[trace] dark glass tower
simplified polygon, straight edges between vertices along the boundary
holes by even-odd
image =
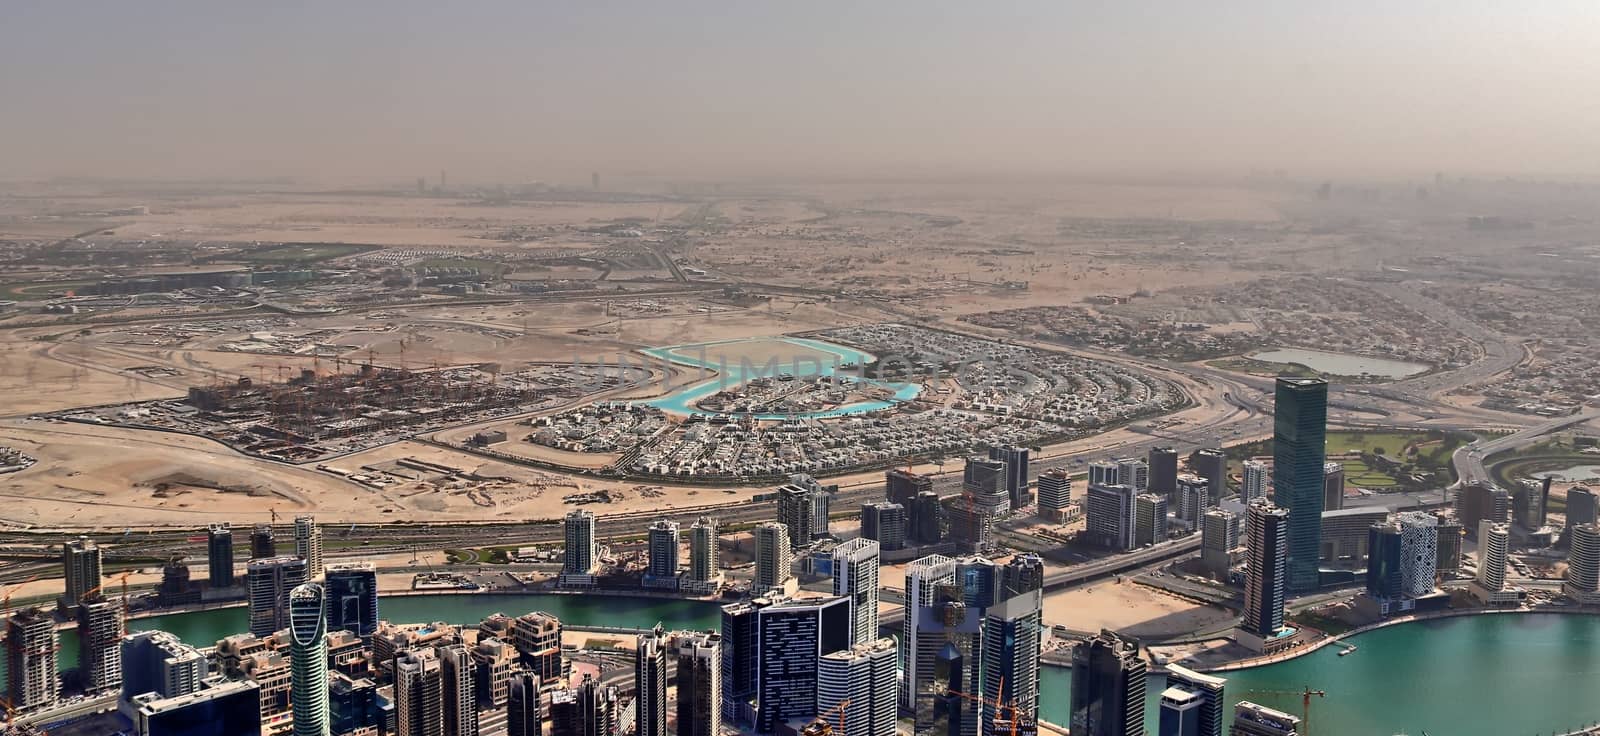
[[[1322,379],[1279,377],[1276,382],[1274,431],[1274,499],[1277,505],[1288,509],[1288,590],[1297,593],[1315,590],[1319,585],[1318,566],[1324,493],[1324,470],[1328,383]]]

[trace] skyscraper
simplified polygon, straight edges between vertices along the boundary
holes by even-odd
[[[1202,562],[1208,572],[1218,579],[1225,579],[1232,564],[1232,552],[1239,546],[1240,534],[1240,523],[1238,515],[1226,509],[1214,508],[1206,511],[1202,518]]]
[[[537,676],[524,672],[512,674],[507,709],[508,723],[507,736],[542,736],[542,725],[543,715],[541,711],[540,684]]]
[[[50,707],[58,700],[59,683],[57,669],[57,638],[55,624],[51,617],[33,606],[16,611],[7,621],[6,646],[7,701],[16,711],[25,712]]]
[[[65,592],[59,602],[61,610],[70,613],[88,591],[99,588],[102,583],[101,551],[94,541],[86,537],[80,536],[74,540],[66,542],[62,545],[62,559],[65,581]]]
[[[817,663],[819,656],[849,647],[850,621],[849,600],[842,598],[776,601],[758,611],[757,688],[756,730],[760,733],[772,733],[780,721],[814,715],[816,711]]]
[[[1195,452],[1190,461],[1195,474],[1205,479],[1211,494],[1211,500],[1214,505],[1229,494],[1227,474],[1227,455],[1221,448],[1204,448]]]
[[[788,540],[791,551],[797,551],[809,545],[815,534],[813,500],[812,495],[821,492],[796,484],[786,484],[777,488],[777,522],[783,524],[787,529]]]
[[[856,539],[838,545],[833,552],[833,594],[849,600],[851,623],[850,644],[874,641],[878,638],[879,570],[879,546],[877,542],[865,539]]]
[[[1119,485],[1090,485],[1085,498],[1085,513],[1086,517],[1085,536],[1091,543],[1109,550],[1118,551],[1132,549],[1134,536],[1134,504],[1135,494],[1131,486]]]
[[[1397,522],[1391,520],[1373,525],[1369,530],[1368,553],[1368,564],[1366,574],[1366,592],[1372,599],[1384,601],[1402,598],[1401,568],[1403,555],[1401,529]]]
[[[1240,642],[1262,652],[1283,631],[1287,556],[1292,532],[1289,526],[1293,519],[1289,511],[1275,507],[1267,501],[1256,501],[1247,508],[1245,522],[1247,561],[1244,614],[1240,629]]]
[[[1451,516],[1440,514],[1438,518],[1438,541],[1437,570],[1440,575],[1453,578],[1459,576],[1461,571],[1462,553],[1463,527]]]
[[[675,587],[678,575],[680,538],[678,524],[669,520],[658,520],[651,525],[648,531],[648,567],[645,574],[646,585],[658,585]]]
[[[1475,597],[1489,603],[1505,603],[1515,601],[1514,597],[1507,596],[1506,571],[1509,548],[1509,525],[1484,519],[1480,523],[1478,532],[1477,573],[1471,589]]]
[[[1200,736],[1199,716],[1203,703],[1199,695],[1179,687],[1168,687],[1161,694],[1159,706],[1159,736]]]
[[[676,673],[676,703],[677,707],[676,736],[720,736],[722,720],[722,638],[718,633],[705,632],[685,635],[679,638]]]
[[[1201,736],[1222,736],[1225,719],[1225,678],[1196,672],[1180,665],[1168,663],[1167,670],[1166,685],[1170,688],[1176,687],[1193,694],[1199,698],[1200,704],[1198,712],[1197,733]]]
[[[261,705],[264,699],[259,685],[247,680],[220,683],[196,692],[173,698],[160,698],[155,692],[136,696],[126,705],[131,709],[132,733],[148,736],[162,735],[205,736],[232,736],[236,734],[253,734],[261,732],[263,716]]]
[[[296,586],[289,594],[289,613],[290,617],[293,729],[294,736],[330,736],[328,669],[324,591],[320,585],[313,583]]]
[[[1199,528],[1202,516],[1207,509],[1216,506],[1211,500],[1212,496],[1207,480],[1196,475],[1182,473],[1177,481],[1176,504],[1179,518],[1192,530]]]
[[[308,581],[307,565],[304,559],[294,556],[273,557],[253,559],[247,564],[247,578],[249,600],[250,633],[258,637],[266,637],[289,626],[288,603],[290,591]]]
[[[1039,475],[1037,482],[1038,501],[1037,508],[1041,517],[1058,522],[1064,520],[1066,511],[1071,503],[1071,482],[1069,472],[1064,469],[1043,470]]]
[[[894,736],[897,712],[898,682],[896,645],[893,638],[882,638],[856,644],[850,648],[821,655],[816,663],[817,697],[815,708],[819,718],[835,717],[833,733],[839,736]]]
[[[209,673],[207,657],[194,647],[185,644],[172,634],[162,631],[142,631],[124,636],[120,645],[123,674],[122,698],[127,699],[146,693],[154,692],[161,698],[173,698],[201,690],[203,678]]]
[[[1600,522],[1600,497],[1591,489],[1585,486],[1576,486],[1568,490],[1566,498],[1566,527],[1570,528],[1578,524]]]
[[[207,541],[208,584],[213,589],[227,588],[234,586],[233,532],[227,523],[212,525],[208,528]]]
[[[1005,463],[999,460],[973,456],[966,459],[963,471],[963,491],[972,496],[979,505],[1009,510],[1010,505],[1010,497],[1006,490],[1007,470]]]
[[[755,566],[752,592],[758,595],[776,588],[782,588],[791,577],[792,550],[788,536],[790,530],[784,523],[766,522],[756,526],[753,531],[755,547]]]
[[[84,597],[76,608],[79,645],[79,675],[83,682],[85,691],[91,693],[102,693],[119,689],[122,682],[122,669],[120,640],[123,633],[122,603],[96,594]]]
[[[893,503],[898,503],[909,509],[913,500],[921,493],[934,491],[933,482],[930,476],[915,473],[907,470],[897,468],[886,471],[886,499]]]
[[[944,530],[946,525],[945,509],[937,492],[925,491],[917,495],[908,509],[907,538],[923,544],[936,544],[943,541],[945,534]]]
[[[934,604],[936,591],[941,587],[953,584],[955,579],[955,560],[942,555],[928,555],[907,564],[904,584],[906,613],[903,617],[900,656],[904,680],[900,689],[901,707],[908,710],[916,709],[916,695],[928,689],[933,680],[935,655],[944,643],[938,631],[933,631],[933,621],[920,616],[920,610],[931,608]]]
[[[565,682],[567,673],[561,650],[562,624],[558,617],[546,612],[536,611],[519,616],[513,621],[511,629],[511,640],[523,666],[538,677],[547,686]]]
[[[478,736],[479,730],[477,699],[476,666],[467,650],[459,643],[437,648],[440,667],[443,736]]]
[[[1402,532],[1401,591],[1406,597],[1416,598],[1428,595],[1434,590],[1437,573],[1438,543],[1438,520],[1432,515],[1415,511],[1408,511],[1396,514],[1396,521]]]
[[[996,445],[989,448],[989,459],[1000,461],[1004,466],[1004,487],[1007,493],[1011,508],[1020,508],[1032,501],[1028,492],[1029,466],[1030,452],[1029,448],[1017,446],[1004,446]]]
[[[723,606],[721,610],[721,665],[722,709],[724,718],[730,722],[746,720],[746,707],[756,694],[758,636],[758,611],[771,603],[771,599],[758,597],[753,599]]]
[[[296,555],[306,561],[308,579],[319,579],[323,573],[322,531],[316,524],[314,517],[309,515],[297,516],[294,522],[294,528]]]
[[[1562,592],[1583,606],[1600,603],[1600,524],[1581,524],[1573,527],[1566,576]]]
[[[398,655],[395,661],[394,693],[397,736],[444,736],[444,685],[442,667],[436,649],[427,648],[404,652]]]
[[[1114,485],[1121,484],[1120,471],[1118,464],[1112,461],[1095,461],[1088,464],[1087,482],[1089,486],[1102,485]]]
[[[667,688],[668,672],[666,650],[667,646],[662,629],[658,624],[653,630],[637,636],[635,651],[635,680],[637,693],[636,710],[637,736],[667,736]]]
[[[1344,505],[1345,473],[1343,465],[1338,462],[1325,462],[1323,474],[1323,511],[1343,509]]]
[[[716,519],[708,517],[699,517],[690,527],[690,542],[689,581],[696,583],[708,583],[716,579],[719,573],[718,524]]]
[[[1143,493],[1135,497],[1135,546],[1152,545],[1167,540],[1167,501],[1165,497],[1152,493]]]
[[[1268,468],[1265,463],[1253,459],[1242,462],[1242,480],[1240,500],[1247,505],[1257,499],[1267,498],[1268,474]]]
[[[1321,543],[1321,517],[1324,495],[1323,476],[1326,428],[1328,382],[1315,378],[1279,377],[1276,382],[1274,429],[1274,473],[1273,482],[1276,505],[1288,510],[1288,591],[1303,592],[1316,590],[1320,584],[1318,563]]]
[[[1165,496],[1170,499],[1176,490],[1176,480],[1178,473],[1178,455],[1176,450],[1169,446],[1151,448],[1147,454],[1147,461],[1149,468],[1149,492]]]
[[[1116,461],[1118,466],[1118,477],[1123,484],[1132,486],[1137,493],[1142,493],[1149,489],[1149,466],[1145,461],[1135,458],[1123,458]]]
[[[1023,554],[1013,557],[1001,571],[1001,582],[996,600],[983,608],[982,635],[980,663],[984,697],[989,701],[983,708],[982,733],[986,736],[1000,736],[995,726],[998,719],[1015,717],[1030,723],[1037,723],[1040,697],[1040,661],[1045,627],[1042,621],[1043,561],[1035,555]],[[997,708],[994,703],[1010,704],[1014,710]]]
[[[1097,637],[1080,643],[1074,648],[1072,657],[1071,732],[1074,736],[1126,736],[1143,733],[1147,665],[1139,655],[1137,644],[1106,629]]]
[[[257,524],[253,528],[250,539],[251,551],[251,559],[267,558],[276,556],[275,543],[275,533],[272,527],[266,524]]]
[[[562,576],[589,576],[593,574],[597,566],[596,516],[590,511],[579,509],[567,513],[564,520],[564,540],[565,544]]]
[[[861,537],[878,542],[881,549],[888,551],[905,548],[906,530],[906,511],[900,504],[883,501],[863,505],[861,509]]]
[[[327,628],[331,631],[350,631],[365,640],[370,638],[377,625],[379,617],[376,568],[372,562],[347,562],[330,564],[325,567],[327,604]]]

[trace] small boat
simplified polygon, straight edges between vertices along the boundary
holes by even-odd
[[[1346,648],[1338,652],[1338,656],[1342,657],[1350,654],[1355,652],[1358,648],[1354,645],[1351,645]]]

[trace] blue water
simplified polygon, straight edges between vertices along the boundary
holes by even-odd
[[[756,378],[771,377],[778,373],[790,373],[798,378],[835,375],[841,365],[853,363],[859,367],[872,360],[872,355],[849,348],[811,339],[786,337],[761,339],[784,342],[831,355],[833,360],[825,363],[778,355],[770,367],[764,363],[730,364],[692,355],[703,349],[740,342],[732,340],[655,348],[642,351],[649,356],[676,364],[716,372],[718,376],[685,387],[666,396],[638,403],[678,414],[735,414],[731,412],[718,412],[695,408],[694,404],[701,399],[721,391],[732,389]],[[816,412],[756,414],[755,418],[761,420],[781,420],[791,418],[833,418],[874,412],[914,399],[921,390],[917,384],[883,382],[858,376],[847,376],[853,382],[888,388],[894,391],[894,400],[865,401]]]

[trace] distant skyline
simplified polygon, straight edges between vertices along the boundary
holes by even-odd
[[[1220,172],[1283,168],[1298,175],[1495,174],[1588,177],[1600,170],[1600,61],[1600,4],[1568,0],[1523,5],[1482,1],[1302,3],[1015,2],[734,3],[437,3],[360,1],[344,3],[7,3],[0,26],[0,177],[268,177],[412,180],[447,168],[458,181],[585,180],[590,170],[667,176],[890,175],[924,172],[1026,174]]]

